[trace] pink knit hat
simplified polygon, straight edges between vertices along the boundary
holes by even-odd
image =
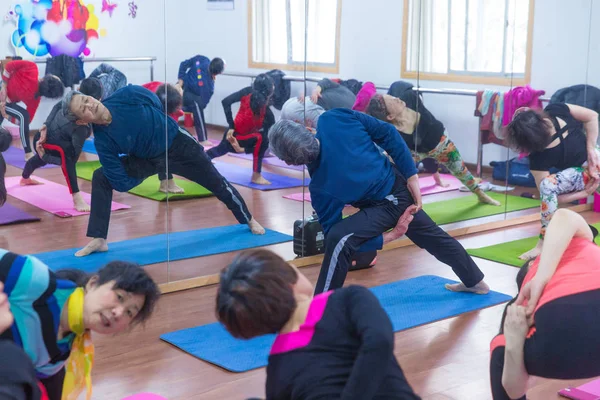
[[[363,112],[365,112],[369,103],[371,99],[376,93],[376,88],[374,83],[370,82],[366,82],[356,96],[356,100],[352,108],[352,110]]]

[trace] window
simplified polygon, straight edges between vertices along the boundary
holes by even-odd
[[[534,0],[405,0],[404,11],[404,20],[402,76],[408,78],[417,78],[429,80],[441,80],[504,85],[528,83],[530,74],[531,40]]]
[[[249,67],[262,68],[278,68],[292,70],[303,70],[306,56],[307,70],[338,73],[341,0],[249,0]]]

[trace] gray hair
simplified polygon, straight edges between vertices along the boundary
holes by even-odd
[[[291,165],[303,165],[308,164],[316,160],[319,155],[319,142],[311,132],[304,126],[298,123],[288,120],[280,120],[271,127],[268,134],[271,152],[285,162]]]
[[[75,95],[83,95],[82,93],[76,90],[72,90],[69,92],[63,97],[62,102],[62,111],[64,115],[67,119],[71,121],[75,121],[79,119],[79,117],[72,112],[70,107],[72,100]]]

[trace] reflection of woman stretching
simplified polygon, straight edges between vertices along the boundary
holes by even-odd
[[[490,370],[493,400],[525,399],[529,375],[553,379],[572,379],[591,378],[600,375],[600,325],[597,320],[600,315],[600,248],[592,241],[598,232],[595,228],[590,228],[581,216],[569,210],[561,209],[556,212],[548,227],[541,255],[534,261],[529,261],[521,269],[517,277],[520,294],[507,305],[501,326],[501,333],[492,340]]]
[[[265,185],[271,184],[261,174],[263,157],[268,147],[268,130],[275,123],[273,114],[269,107],[269,103],[274,90],[274,84],[271,78],[265,74],[259,74],[252,85],[228,96],[222,102],[226,117],[230,127],[225,133],[221,142],[218,146],[211,148],[206,152],[211,159],[222,156],[230,152],[240,152],[253,153],[253,167],[252,182],[256,184]],[[231,105],[240,101],[240,108],[234,120],[232,116]]]
[[[394,125],[411,150],[416,162],[426,158],[432,158],[444,166],[472,192],[478,196],[480,202],[498,206],[501,204],[488,196],[480,187],[473,176],[467,168],[457,148],[447,135],[443,124],[439,121],[421,104],[417,104],[417,96],[411,88],[403,93],[404,100],[390,95],[374,95],[369,104],[367,111],[370,115]]]
[[[569,104],[558,103],[548,105],[543,112],[522,108],[517,110],[513,120],[507,127],[507,141],[511,147],[521,152],[529,153],[530,169],[540,192],[541,206],[541,221],[542,227],[539,241],[535,248],[521,255],[521,259],[531,259],[540,254],[546,229],[559,203],[567,203],[585,198],[597,190],[600,164],[596,141],[598,137],[598,113],[586,108]],[[561,171],[551,176],[549,171],[554,168]],[[587,160],[588,166],[584,167]]]
[[[271,333],[278,333],[268,359],[266,386],[266,399],[394,399],[419,400],[408,383],[393,353],[394,337],[392,325],[385,311],[371,291],[359,286],[350,286],[313,296],[314,288],[308,279],[298,270],[270,251],[260,249],[245,252],[236,257],[230,265],[221,272],[216,311],[219,319],[234,337],[249,338]],[[405,229],[410,221],[405,219]]]

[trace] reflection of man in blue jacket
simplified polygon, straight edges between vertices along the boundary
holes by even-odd
[[[79,124],[92,123],[95,139],[95,146],[102,166],[94,172],[92,180],[92,190],[91,213],[88,226],[87,236],[94,238],[85,248],[76,253],[77,256],[84,256],[97,251],[104,251],[108,249],[106,241],[111,211],[112,191],[126,192],[137,186],[146,178],[157,173],[158,168],[165,168],[167,159],[170,172],[184,177],[201,185],[209,190],[230,209],[240,224],[248,224],[254,234],[263,234],[264,230],[253,218],[240,194],[216,169],[200,145],[171,118],[165,113],[158,97],[150,91],[140,86],[130,85],[117,91],[102,103],[93,98],[77,92],[70,92],[63,100],[63,111],[66,116]]]
[[[291,165],[306,165],[311,176],[310,189],[312,205],[316,212],[325,234],[325,254],[315,291],[319,293],[342,287],[354,253],[382,248],[383,244],[396,239],[404,234],[418,246],[425,249],[439,260],[451,266],[463,283],[445,286],[450,290],[486,293],[490,290],[483,280],[483,274],[460,244],[435,224],[421,208],[421,198],[416,168],[409,149],[392,125],[361,113],[346,109],[337,108],[320,115],[315,136],[301,124],[281,119],[269,131],[270,150],[279,158]],[[344,219],[341,214],[346,204],[351,204],[360,211]],[[395,162],[395,167],[386,157],[382,157],[376,144],[385,150]],[[407,217],[407,213],[413,214],[413,218]]]
[[[198,55],[194,57],[184,61],[180,65],[178,75],[178,85],[184,90],[183,101],[183,105],[184,111],[193,113],[195,130],[199,141],[203,145],[208,145],[208,140],[207,133],[204,121],[204,110],[208,104],[214,92],[214,82],[217,75],[223,73],[225,65],[221,58],[216,58],[209,60],[206,56]]]

